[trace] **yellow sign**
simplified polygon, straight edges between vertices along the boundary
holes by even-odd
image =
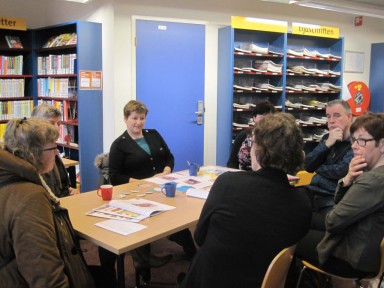
[[[26,24],[26,20],[21,18],[16,18],[0,16],[0,29],[20,30],[27,30]]]
[[[265,19],[248,17],[232,16],[231,22],[231,26],[234,28],[254,30],[273,32],[287,33],[288,29],[288,24],[286,21],[282,21]]]
[[[292,25],[292,34],[296,34],[308,36],[324,37],[329,38],[339,38],[339,28],[333,27],[322,26],[309,24],[297,23],[293,22]]]

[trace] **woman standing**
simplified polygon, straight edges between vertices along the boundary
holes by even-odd
[[[296,124],[293,115],[277,113],[267,115],[255,125],[253,132],[253,143],[251,153],[253,171],[235,172],[227,172],[218,177],[211,189],[203,209],[195,231],[195,240],[200,248],[193,260],[191,266],[180,287],[186,288],[237,287],[260,287],[269,264],[279,251],[296,243],[305,235],[309,228],[311,217],[311,206],[307,196],[290,185],[286,173],[294,174],[302,167],[304,157],[302,133]]]

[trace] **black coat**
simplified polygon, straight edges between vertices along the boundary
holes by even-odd
[[[195,241],[201,247],[196,255],[182,284],[181,288],[244,287],[260,287],[265,273],[271,261],[281,250],[298,242],[308,231],[311,219],[311,207],[308,197],[300,190],[290,186],[286,174],[282,171],[270,168],[263,168],[256,172],[252,171],[240,172],[229,172],[222,175],[217,179],[212,187],[203,209],[195,231]]]
[[[168,165],[172,170],[174,166],[174,158],[163,138],[161,136],[155,129],[144,129],[143,132],[144,137],[150,149],[151,155],[150,155],[139,146],[129,135],[126,131],[112,143],[109,155],[109,171],[110,181],[112,185],[118,185],[128,183],[130,178],[143,179],[151,177],[158,173],[163,172],[164,168]]]

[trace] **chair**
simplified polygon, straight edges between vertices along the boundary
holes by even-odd
[[[109,153],[103,153],[96,156],[94,162],[95,167],[99,169],[99,174],[100,176],[98,186],[105,184],[110,184],[109,179]]]
[[[329,273],[319,268],[304,260],[302,260],[303,267],[300,273],[297,283],[296,288],[300,287],[302,275],[305,269],[310,269],[323,274],[329,277],[334,277],[347,280],[355,280],[356,282],[356,287],[361,287],[360,285],[360,281],[363,280],[367,280],[367,281],[376,279],[380,278],[377,288],[380,288],[383,281],[384,275],[384,239],[383,239],[380,246],[380,254],[381,260],[380,265],[380,269],[378,274],[372,277],[362,278],[364,279],[354,278],[350,278],[340,277],[340,276]]]
[[[289,268],[296,248],[296,244],[284,249],[279,253],[275,257],[270,264],[264,277],[263,282],[261,288],[284,288],[285,283]]]

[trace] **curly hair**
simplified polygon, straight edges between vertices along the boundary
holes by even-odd
[[[47,144],[56,142],[59,136],[58,130],[51,124],[44,119],[36,118],[11,119],[7,124],[4,136],[4,148],[16,156],[25,160],[33,165],[39,171],[44,167],[44,163],[41,162],[42,149]]]
[[[132,112],[143,113],[146,115],[147,115],[149,111],[145,105],[145,104],[139,101],[133,100],[131,100],[125,105],[123,110],[124,116],[125,118],[129,117]]]
[[[302,132],[296,123],[295,119],[291,114],[283,113],[267,114],[263,119],[256,124],[253,130],[255,146],[255,156],[261,167],[270,167],[282,170],[290,174],[294,174],[302,168],[304,159],[304,154],[303,149],[304,145]]]

